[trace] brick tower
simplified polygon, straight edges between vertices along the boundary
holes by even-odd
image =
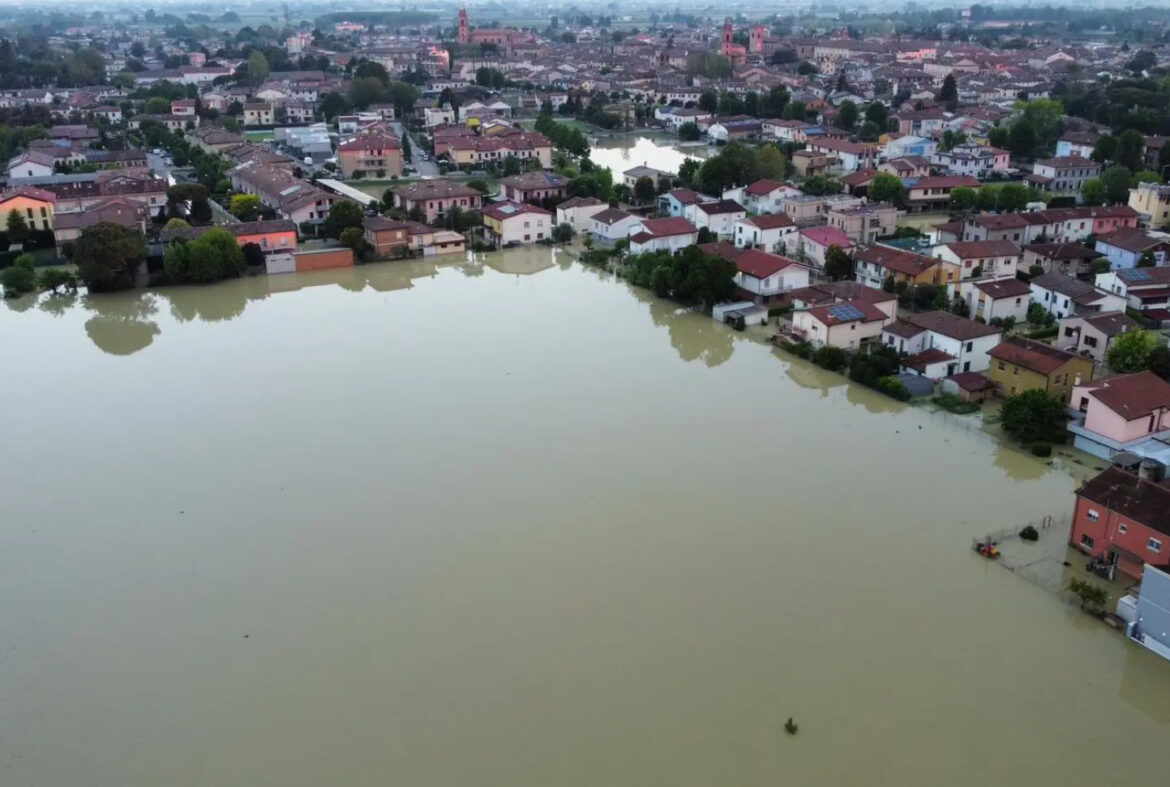
[[[732,55],[732,47],[734,46],[733,37],[734,36],[732,22],[730,18],[726,18],[723,28],[722,35],[722,42],[721,51],[726,56]]]
[[[458,42],[462,44],[469,43],[470,39],[469,34],[469,28],[467,12],[465,6],[459,9],[458,18]]]

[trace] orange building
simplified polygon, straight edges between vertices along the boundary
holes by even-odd
[[[30,230],[52,230],[56,197],[53,193],[29,186],[21,186],[0,194],[0,221],[5,221],[10,213],[14,211],[24,218]]]

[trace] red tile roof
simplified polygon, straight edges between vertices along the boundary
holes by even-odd
[[[1108,408],[1129,421],[1145,417],[1160,409],[1170,409],[1170,385],[1152,372],[1144,371],[1134,374],[1124,375],[1103,380],[1100,387],[1091,391],[1091,395]]]

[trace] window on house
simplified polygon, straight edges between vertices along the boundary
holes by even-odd
[[[1127,533],[1127,525],[1121,522],[1118,527],[1118,533],[1123,535]]]
[[[1094,546],[1094,539],[1087,534],[1082,534],[1080,545],[1088,549],[1092,549]]]
[[[1081,398],[1079,405],[1079,412],[1086,412],[1088,408],[1089,402],[1089,397],[1085,396]]]
[[[966,351],[970,353],[973,349],[973,342],[969,342],[967,343],[966,344]]]
[[[1151,552],[1156,553],[1160,553],[1162,544],[1160,540],[1150,537],[1147,543],[1147,549]]]
[[[1099,511],[1090,508],[1087,512],[1087,519],[1092,522],[1096,522],[1099,521],[1100,515]]]

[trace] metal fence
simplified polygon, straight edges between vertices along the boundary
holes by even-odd
[[[994,532],[972,540],[973,549],[984,543],[989,539],[1000,547],[1000,555],[995,562],[1025,580],[1047,591],[1060,595],[1067,585],[1066,546],[1065,534],[1068,530],[1071,520],[1069,515],[1047,516]],[[1020,541],[1019,533],[1028,526],[1035,528],[1040,538],[1030,546],[1012,545],[1013,541]],[[1005,549],[1004,544],[1011,545]]]

